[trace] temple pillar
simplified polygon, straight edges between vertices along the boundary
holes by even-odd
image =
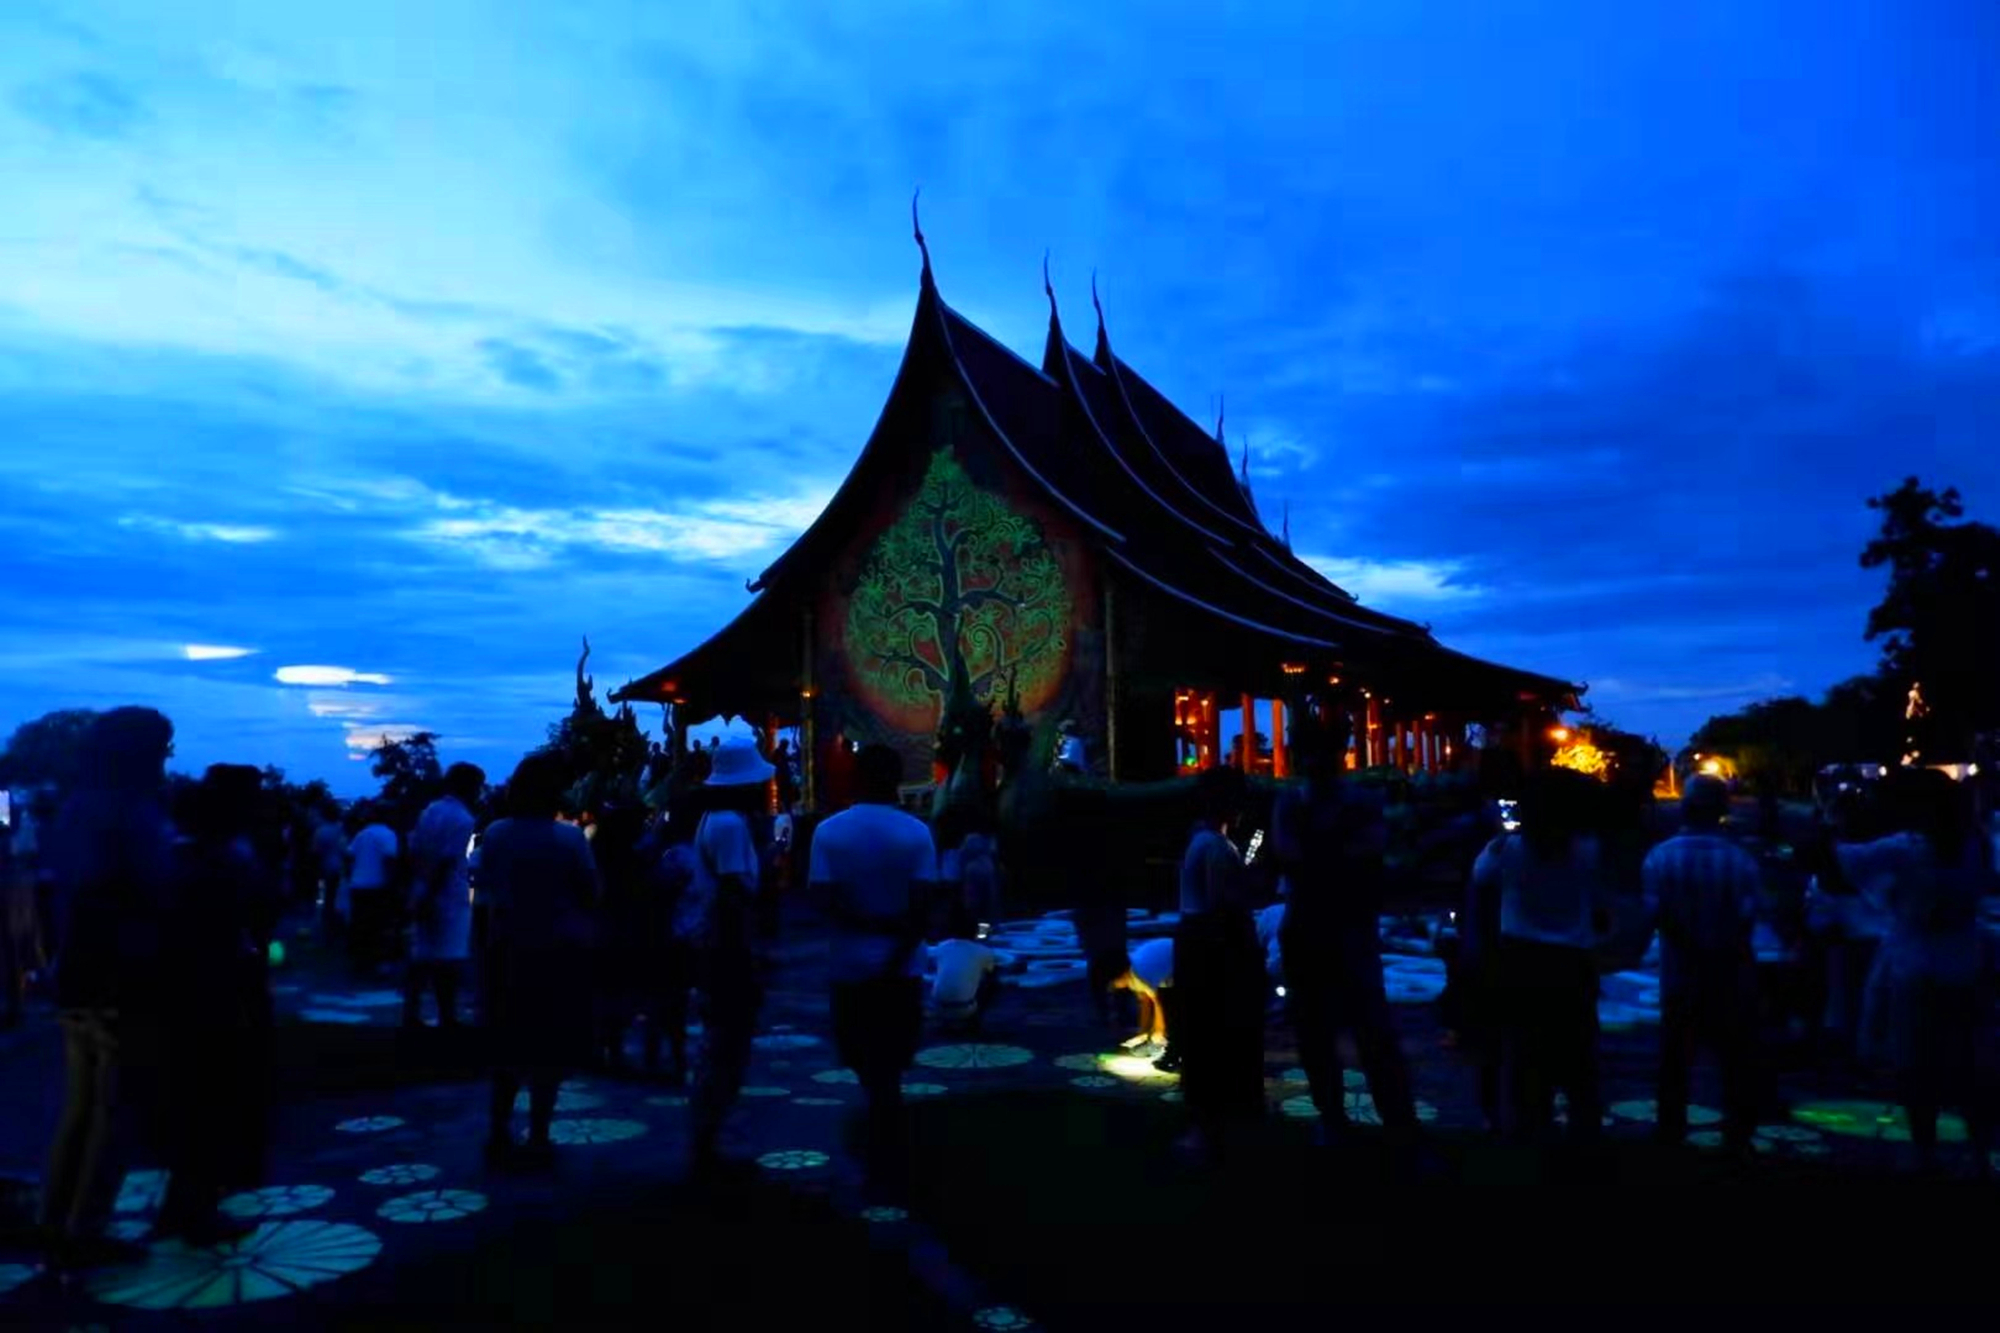
[[[1246,775],[1252,771],[1255,759],[1255,722],[1254,701],[1251,695],[1243,693],[1240,700],[1242,724],[1239,740],[1239,766]]]
[[[1289,764],[1285,722],[1285,708],[1282,700],[1273,700],[1271,705],[1272,727],[1273,777],[1281,779],[1289,776]]]
[[[1383,741],[1380,702],[1370,694],[1367,698],[1365,711],[1366,719],[1363,735],[1365,739],[1363,758],[1363,767],[1374,767],[1383,764]]]
[[[779,719],[774,715],[768,713],[764,723],[762,753],[767,760],[775,759],[780,728]],[[780,796],[780,784],[775,774],[767,783],[767,793],[766,797],[767,813],[774,816],[781,813]]]

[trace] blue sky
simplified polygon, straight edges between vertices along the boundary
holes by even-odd
[[[0,11],[0,435],[0,729],[58,706],[150,702],[175,717],[184,765],[246,758],[362,790],[369,739],[403,727],[439,730],[446,754],[503,768],[564,710],[579,635],[591,635],[600,683],[642,673],[697,641],[744,602],[742,584],[812,518],[864,441],[894,372],[916,287],[906,205],[917,182],[945,296],[1022,352],[1040,348],[1042,249],[1079,337],[1096,267],[1118,349],[1199,418],[1222,391],[1268,511],[1288,502],[1295,545],[1371,602],[1431,622],[1455,646],[1586,681],[1603,714],[1676,743],[1710,713],[1864,669],[1866,497],[1912,472],[1960,485],[1977,513],[2000,516],[2000,169],[1990,165],[2000,13],[1992,4],[1364,2],[1213,4],[646,3],[16,4]]]

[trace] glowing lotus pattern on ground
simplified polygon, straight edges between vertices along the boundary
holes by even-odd
[[[368,1020],[366,1013],[354,1010],[327,1008],[309,1008],[300,1011],[300,1018],[309,1023],[354,1025],[365,1024]]]
[[[323,1206],[334,1197],[334,1191],[329,1187],[318,1185],[269,1186],[237,1194],[223,1200],[220,1206],[223,1212],[236,1219],[274,1218],[288,1216]]]
[[[146,1169],[128,1172],[123,1179],[115,1204],[115,1211],[122,1213],[153,1211],[159,1207],[164,1197],[168,1181],[168,1173],[163,1170]]]
[[[115,1240],[133,1242],[144,1240],[152,1230],[153,1223],[145,1219],[131,1218],[111,1221],[105,1228],[105,1234]]]
[[[1657,1101],[1650,1099],[1636,1099],[1613,1103],[1605,1109],[1610,1115],[1624,1121],[1644,1123],[1657,1123],[1658,1117]],[[1709,1126],[1719,1124],[1723,1121],[1722,1113],[1712,1108],[1691,1104],[1687,1107],[1687,1123],[1691,1126]]]
[[[1013,1067],[1033,1061],[1034,1053],[1027,1048],[1002,1044],[968,1043],[927,1048],[916,1055],[916,1062],[927,1067],[942,1069],[993,1069]]]
[[[592,1110],[604,1106],[604,1098],[594,1094],[564,1089],[558,1091],[555,1107],[557,1113],[568,1113]],[[530,1094],[524,1090],[518,1094],[514,1103],[514,1110],[518,1113],[527,1113],[530,1108]]]
[[[758,1165],[766,1170],[777,1171],[794,1171],[814,1169],[827,1165],[830,1159],[826,1153],[815,1150],[778,1150],[762,1154],[756,1160]]]
[[[339,1122],[334,1127],[336,1131],[344,1133],[375,1133],[384,1132],[403,1126],[405,1121],[398,1116],[383,1115],[355,1118]]]
[[[774,1031],[755,1037],[752,1044],[757,1048],[764,1050],[799,1050],[812,1048],[821,1044],[819,1037],[801,1033]]]
[[[1280,1109],[1283,1114],[1291,1118],[1316,1119],[1320,1117],[1320,1113],[1310,1096],[1294,1096],[1281,1102]]]
[[[945,1095],[949,1090],[946,1086],[927,1082],[907,1082],[901,1085],[901,1091],[906,1098],[925,1098]]]
[[[1010,1306],[991,1306],[976,1311],[973,1316],[973,1325],[983,1330],[1024,1330],[1035,1327],[1033,1318]]]
[[[1911,1140],[1903,1108],[1888,1103],[1854,1100],[1834,1100],[1809,1103],[1791,1108],[1793,1120],[1827,1133],[1856,1137],[1878,1138],[1890,1142],[1905,1143]],[[1939,1118],[1938,1137],[1941,1142],[1961,1143],[1967,1140],[1967,1127],[1962,1117],[1945,1113]]]
[[[858,1077],[852,1070],[840,1068],[822,1071],[813,1075],[813,1081],[823,1084],[834,1085],[854,1085],[859,1083]]]
[[[396,1164],[375,1168],[362,1173],[359,1179],[363,1184],[386,1186],[404,1186],[424,1183],[436,1178],[440,1173],[440,1168],[432,1164]]]
[[[579,1118],[575,1119],[557,1119],[551,1123],[550,1142],[560,1145],[580,1145],[614,1143],[636,1138],[648,1131],[644,1122],[621,1119]]]
[[[479,1192],[457,1189],[436,1189],[412,1193],[387,1200],[377,1210],[378,1216],[388,1221],[405,1224],[422,1224],[458,1220],[483,1210],[487,1205],[487,1197]]]
[[[793,1098],[793,1105],[815,1107],[837,1107],[847,1105],[843,1099],[837,1098],[810,1096],[801,1096]]]
[[[883,1205],[865,1208],[860,1214],[862,1219],[871,1223],[884,1224],[902,1222],[908,1218],[908,1212],[901,1208]]]
[[[790,1096],[790,1089],[773,1085],[752,1085],[740,1088],[740,1096],[747,1098],[780,1098]]]
[[[36,1271],[32,1266],[16,1264],[0,1264],[0,1296],[24,1285],[35,1277]]]
[[[282,1297],[368,1267],[381,1252],[381,1241],[373,1233],[352,1224],[317,1221],[266,1222],[247,1238],[198,1250],[173,1241],[156,1245],[144,1262],[93,1273],[87,1285],[90,1295],[101,1302],[146,1310],[213,1309]]]
[[[1101,1067],[1101,1062],[1105,1057],[1098,1053],[1088,1052],[1059,1056],[1052,1062],[1056,1067],[1076,1072],[1089,1073],[1097,1072]]]
[[[689,1105],[690,1098],[684,1094],[664,1094],[651,1096],[645,1099],[647,1105],[672,1108],[684,1107]]]
[[[1075,1077],[1070,1080],[1072,1086],[1089,1090],[1098,1090],[1114,1088],[1120,1084],[1118,1079],[1104,1075],[1093,1074]]]

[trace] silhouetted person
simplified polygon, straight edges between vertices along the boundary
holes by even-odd
[[[762,1005],[767,965],[759,921],[765,917],[758,898],[764,890],[761,853],[751,815],[762,808],[773,769],[748,739],[734,738],[708,748],[711,763],[703,794],[706,809],[693,839],[694,875],[680,906],[680,932],[693,949],[695,980],[702,1008],[705,1041],[692,1097],[692,1161],[698,1174],[719,1166],[718,1146],[722,1128],[742,1086]]]
[[[858,803],[821,823],[811,841],[809,882],[812,893],[831,923],[829,958],[832,1019],[838,1058],[857,1075],[867,1100],[868,1162],[871,1182],[880,1191],[895,1192],[902,1184],[904,1143],[901,1081],[915,1054],[923,1023],[924,936],[936,891],[938,857],[928,825],[896,807],[903,772],[901,757],[888,746],[870,745],[857,755]]]
[[[393,954],[391,936],[399,914],[395,894],[401,871],[401,842],[395,829],[390,825],[388,808],[379,802],[358,807],[350,818],[356,829],[347,851],[347,874],[344,886],[350,961],[357,975],[373,975]]]
[[[1323,1126],[1345,1127],[1345,1095],[1338,1041],[1351,1035],[1383,1126],[1406,1133],[1416,1130],[1415,1100],[1385,990],[1378,922],[1383,905],[1387,827],[1379,798],[1342,780],[1351,727],[1344,712],[1331,708],[1301,718],[1303,784],[1281,797],[1274,813],[1273,847],[1290,889],[1280,936],[1289,1008],[1296,1030],[1300,1056]]]
[[[1222,1151],[1229,1126],[1255,1117],[1261,1112],[1263,1090],[1264,960],[1255,933],[1248,878],[1240,855],[1228,835],[1243,808],[1246,794],[1242,771],[1225,766],[1206,770],[1196,782],[1200,814],[1181,864],[1179,902],[1181,918],[1173,940],[1176,999],[1174,1040],[1182,1059],[1182,1091],[1194,1122],[1198,1144],[1212,1159]]]
[[[185,803],[170,909],[162,920],[167,982],[148,1021],[160,1025],[157,1117],[169,1180],[155,1234],[205,1246],[255,1228],[220,1217],[217,1207],[225,1187],[255,1185],[261,1175],[267,1101],[265,1052],[269,986],[259,927],[281,908],[284,891],[280,873],[260,857],[254,842],[261,774],[251,765],[215,765]]]
[[[1883,780],[1889,820],[1899,831],[1872,842],[1838,848],[1838,868],[1864,898],[1877,905],[1891,922],[1868,979],[1862,1019],[1862,1054],[1892,1071],[1907,1114],[1911,1138],[1926,1169],[1934,1164],[1940,1109],[1952,1105],[1965,1113],[1981,1173],[1989,1174],[1995,1141],[1991,1089],[1982,1083],[1982,1050],[1990,1040],[1990,981],[1983,969],[1978,917],[1980,897],[1991,887],[1983,853],[1973,833],[1965,795],[1950,778],[1933,770],[1904,769]]]
[[[174,834],[162,804],[164,765],[171,747],[172,725],[154,709],[118,708],[97,717],[81,741],[83,785],[68,798],[48,835],[45,851],[52,892],[56,1005],[63,1034],[66,1074],[64,1104],[43,1182],[41,1221],[56,1266],[80,1265],[123,1254],[127,1248],[108,1243],[102,1234],[123,1174],[117,1151],[117,1123],[121,1066],[131,1057],[129,1014],[157,1005],[162,988],[162,912],[172,888]]]
[[[524,1158],[544,1162],[552,1155],[549,1134],[560,1080],[587,1060],[593,1028],[592,975],[600,885],[591,849],[582,831],[556,818],[569,777],[560,758],[539,751],[523,759],[508,784],[510,816],[492,825],[481,840],[479,870],[481,893],[491,912],[483,978],[486,990],[484,1007],[494,1067],[488,1158],[498,1164],[513,1157],[512,1104],[525,1083],[529,1094],[529,1135]]]
[[[1763,874],[1754,858],[1721,832],[1729,804],[1728,786],[1719,778],[1698,775],[1689,780],[1681,800],[1681,833],[1655,847],[1643,864],[1644,889],[1649,917],[1657,923],[1661,946],[1661,1062],[1657,1099],[1657,1128],[1662,1141],[1677,1145],[1685,1139],[1692,1064],[1699,1045],[1711,1048],[1721,1067],[1727,1145],[1740,1154],[1751,1151],[1759,1095],[1755,1062],[1758,1018],[1756,964],[1752,941]]]
[[[1598,1062],[1598,975],[1593,950],[1606,931],[1603,857],[1594,827],[1599,801],[1591,779],[1567,770],[1551,769],[1530,779],[1519,806],[1520,831],[1501,835],[1482,853],[1474,871],[1474,916],[1492,911],[1497,918],[1497,953],[1502,1061],[1503,1127],[1510,1137],[1533,1138],[1547,1133],[1557,1090],[1566,1094],[1570,1137],[1585,1143],[1600,1135],[1602,1114]]]
[[[454,763],[444,775],[445,793],[425,809],[409,839],[409,857],[412,880],[409,909],[414,929],[404,983],[403,1025],[407,1030],[422,1026],[422,997],[427,988],[435,994],[440,1031],[452,1031],[458,1025],[457,1000],[465,966],[471,950],[472,906],[468,864],[469,847],[477,826],[476,813],[485,785],[485,772],[469,763]]]
[[[645,863],[643,933],[648,952],[642,978],[648,1019],[645,1036],[644,1065],[648,1075],[660,1075],[663,1044],[672,1062],[665,1076],[670,1086],[683,1086],[688,1076],[687,1031],[690,1000],[694,979],[695,941],[682,937],[679,927],[681,904],[694,881],[696,856],[692,842],[701,812],[698,793],[678,796],[655,830],[648,853],[642,858]]]
[[[592,844],[604,886],[598,971],[599,1032],[597,1046],[604,1067],[612,1073],[626,1073],[625,1039],[643,1004],[649,980],[645,972],[654,959],[647,933],[650,865],[644,860],[645,811],[641,806],[607,806],[597,813]]]

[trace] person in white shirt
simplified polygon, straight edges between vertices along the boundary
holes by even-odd
[[[1553,1097],[1559,1089],[1567,1096],[1569,1137],[1582,1142],[1595,1141],[1601,1130],[1597,1000],[1600,987],[1593,950],[1608,931],[1601,849],[1594,830],[1598,793],[1591,779],[1566,769],[1539,773],[1524,793],[1519,809],[1521,830],[1498,837],[1482,852],[1474,865],[1471,920],[1487,919],[1484,903],[1497,901],[1497,966],[1504,1003],[1500,1031],[1503,1130],[1511,1137],[1538,1138],[1553,1124]]]
[[[349,957],[357,972],[371,972],[388,959],[391,929],[397,908],[392,896],[401,860],[401,845],[396,831],[382,819],[380,809],[370,806],[355,813],[358,829],[347,850],[348,870],[343,894],[349,941]]]
[[[1131,952],[1129,966],[1112,984],[1112,989],[1130,991],[1137,1001],[1140,1032],[1121,1044],[1128,1050],[1150,1045],[1161,1049],[1155,1065],[1165,1072],[1179,1070],[1180,1060],[1171,1048],[1170,996],[1173,986],[1173,941],[1170,937],[1150,940]]]
[[[931,1011],[940,1024],[976,1033],[999,990],[998,957],[993,949],[975,940],[976,927],[962,914],[950,936],[929,949],[932,965]]]
[[[422,995],[427,988],[434,990],[441,1030],[456,1029],[459,978],[471,946],[472,908],[467,857],[477,824],[474,813],[485,788],[485,774],[473,764],[454,763],[444,776],[445,794],[425,809],[409,839],[413,873],[410,908],[414,929],[405,977],[403,1025],[410,1030],[421,1026]]]
[[[1246,801],[1246,782],[1240,770],[1226,766],[1205,770],[1196,782],[1201,815],[1184,856],[1180,874],[1180,920],[1174,939],[1175,1039],[1183,1062],[1183,1093],[1195,1126],[1194,1142],[1212,1159],[1220,1154],[1225,1133],[1232,1125],[1253,1121],[1263,1108],[1264,968],[1250,908],[1250,886],[1240,854],[1228,836]]]
[[[901,1079],[914,1057],[922,1026],[923,941],[936,890],[939,857],[928,825],[896,807],[902,772],[901,756],[886,746],[870,745],[856,757],[858,804],[824,821],[811,839],[809,883],[812,896],[831,922],[829,967],[834,1035],[839,1059],[857,1075],[868,1100],[869,1177],[879,1187],[893,1190],[899,1182],[903,1141]]]
[[[705,1037],[692,1095],[692,1148],[695,1171],[705,1173],[720,1163],[716,1145],[746,1075],[763,999],[767,962],[760,924],[765,915],[759,896],[766,891],[763,857],[750,816],[765,805],[767,785],[775,770],[749,738],[732,738],[710,748],[710,771],[702,789],[705,808],[693,838],[693,877],[681,898],[674,932],[689,947],[700,1002]]]

